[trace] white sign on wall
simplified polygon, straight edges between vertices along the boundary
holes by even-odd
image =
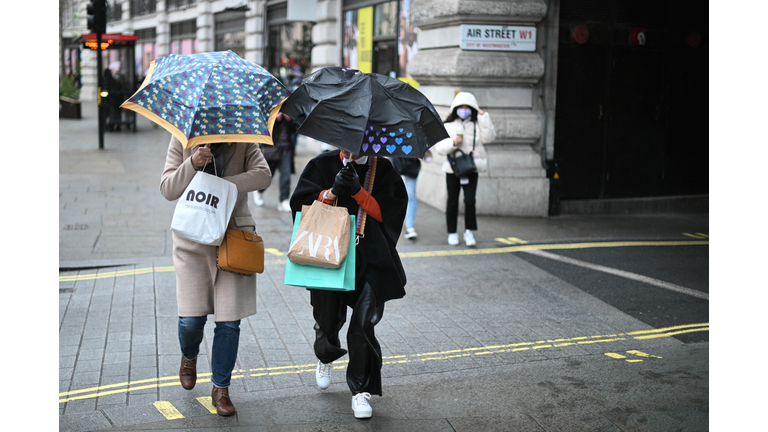
[[[536,28],[532,26],[506,26],[462,24],[460,28],[461,33],[460,46],[463,50],[511,51],[521,51],[534,52],[536,49]]]

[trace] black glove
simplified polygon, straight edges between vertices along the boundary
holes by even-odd
[[[343,183],[343,176],[342,174],[344,170],[343,167],[337,174],[333,185],[331,191],[334,195],[339,196],[347,193]]]
[[[335,179],[334,185],[330,191],[335,195],[355,195],[360,191],[361,187],[359,176],[354,168],[350,163],[340,170]]]

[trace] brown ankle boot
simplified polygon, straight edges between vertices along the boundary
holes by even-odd
[[[235,414],[236,410],[229,397],[228,388],[218,388],[213,386],[211,398],[212,398],[212,404],[216,407],[218,415],[225,416],[230,416]]]
[[[179,374],[179,378],[182,385],[185,389],[189,390],[193,389],[196,383],[196,367],[197,357],[192,360],[187,360],[182,354],[181,364]]]

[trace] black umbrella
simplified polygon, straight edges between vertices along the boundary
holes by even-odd
[[[284,102],[281,111],[292,118],[299,133],[360,155],[406,157],[422,158],[429,147],[448,137],[442,122],[434,107],[423,94],[405,82],[376,73],[363,73],[352,69],[337,67],[326,67],[311,74]]]

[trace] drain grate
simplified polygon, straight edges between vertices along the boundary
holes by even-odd
[[[86,230],[88,229],[88,225],[86,224],[75,224],[73,225],[65,225],[63,229],[68,231],[71,230]]]
[[[69,287],[67,288],[60,288],[59,291],[61,293],[73,293],[74,289],[74,288]]]

